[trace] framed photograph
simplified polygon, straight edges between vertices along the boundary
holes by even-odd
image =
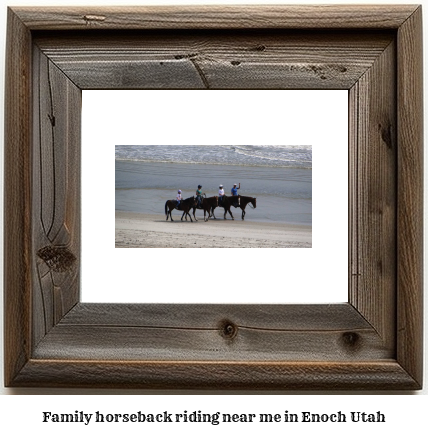
[[[422,124],[422,6],[406,5],[333,6],[240,6],[8,8],[5,110],[5,299],[5,384],[9,387],[75,387],[187,389],[374,390],[416,390],[422,388],[423,133]],[[82,258],[88,250],[81,243],[82,91],[95,89],[138,90],[197,90],[209,93],[221,90],[282,91],[295,89],[340,90],[348,91],[348,233],[347,302],[332,304],[279,304],[247,303],[244,290],[239,303],[149,303],[91,303],[80,301],[85,282],[81,272]],[[320,292],[332,283],[327,276],[315,282]],[[105,266],[98,271],[102,276],[115,274],[115,267]],[[152,269],[141,264],[141,283]],[[103,255],[103,249],[91,248],[91,255]],[[277,280],[279,291],[288,285],[287,281]],[[151,283],[144,291],[155,292],[159,289]],[[297,284],[291,289],[296,292],[303,290]]]

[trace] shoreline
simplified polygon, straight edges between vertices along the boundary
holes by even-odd
[[[119,211],[115,211],[115,248],[122,248],[312,248],[312,226],[272,222],[251,221],[238,219],[233,220],[229,217],[226,221],[222,218],[203,220],[203,213],[200,209],[196,211],[197,222],[181,221],[181,212],[176,211],[173,215],[174,221],[166,220],[166,216],[161,214],[151,214]]]

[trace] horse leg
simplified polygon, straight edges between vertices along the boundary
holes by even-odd
[[[211,216],[211,209],[208,205],[208,207],[204,209],[204,220],[205,218],[205,213],[209,214],[208,215],[206,221],[208,221]]]
[[[215,220],[216,218],[214,214],[214,209],[216,208],[212,207],[211,209],[212,213],[212,215],[214,218]]]
[[[228,209],[230,216],[231,214],[232,220],[234,220],[233,214],[232,213],[229,207],[229,211]]]
[[[191,215],[188,211],[187,213],[189,216],[192,223],[193,221]]]
[[[244,219],[245,213],[246,215],[245,209],[240,208],[242,209],[242,220],[244,220]]]
[[[195,214],[196,210],[196,208],[193,208],[193,214],[195,221],[198,221]]]

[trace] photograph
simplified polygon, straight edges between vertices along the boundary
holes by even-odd
[[[254,247],[263,248],[310,248],[312,244],[312,145],[263,145],[259,146],[249,145],[190,146],[176,145],[132,145],[115,147],[115,193],[116,219],[115,246],[121,248],[143,247],[200,248]]]

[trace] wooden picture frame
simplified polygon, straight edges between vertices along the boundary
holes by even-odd
[[[8,13],[6,73],[5,162],[5,386],[218,389],[365,389],[420,389],[422,385],[422,223],[423,219],[422,44],[421,6],[287,6],[127,7],[9,8]],[[80,302],[80,132],[81,90],[98,88],[203,89],[349,89],[349,302],[335,305],[256,305],[86,304]]]

